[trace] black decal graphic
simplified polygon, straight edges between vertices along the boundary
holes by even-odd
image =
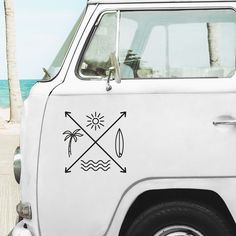
[[[86,127],[91,127],[92,130],[94,128],[96,132],[97,128],[99,128],[100,130],[101,126],[104,127],[104,119],[103,121],[104,116],[101,116],[101,113],[98,114],[98,116],[96,111],[93,115],[92,113],[89,117],[88,115],[86,116],[88,119],[87,121],[88,123]]]
[[[67,135],[66,136],[64,139],[65,142],[68,138],[69,139],[68,148],[68,155],[69,157],[73,154],[72,153],[71,147],[73,139],[76,143],[78,139],[77,138],[77,137],[81,137],[84,135],[78,132],[82,129],[77,129],[73,132],[72,132],[68,130],[67,129],[64,133],[63,131],[63,135]]]
[[[73,166],[84,157],[85,154],[95,145],[97,145],[107,156],[111,160],[120,168],[120,172],[122,173],[126,173],[126,167],[123,167],[108,153],[98,142],[117,122],[124,117],[126,117],[127,112],[120,112],[121,115],[117,118],[117,120],[110,125],[107,129],[99,138],[95,140],[77,121],[72,117],[71,112],[65,112],[65,117],[68,117],[82,130],[93,142],[82,155],[75,160],[69,167],[65,167],[65,173],[70,173]]]
[[[98,160],[100,161],[95,162],[92,160],[88,160],[90,161],[86,162],[82,160],[81,161],[81,169],[85,171],[87,171],[91,170],[96,171],[100,170],[107,171],[110,169],[110,160],[109,160],[105,162],[102,160]]]
[[[123,156],[124,150],[124,139],[123,134],[121,130],[122,129],[118,129],[115,140],[115,151],[118,158],[121,158]]]

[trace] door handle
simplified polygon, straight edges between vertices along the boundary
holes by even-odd
[[[225,120],[223,121],[215,121],[214,120],[213,125],[217,126],[220,125],[225,125],[236,126],[236,120]]]

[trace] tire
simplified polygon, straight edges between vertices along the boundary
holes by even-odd
[[[196,203],[190,202],[184,202],[176,201],[174,202],[169,202],[160,204],[152,207],[144,212],[134,220],[127,232],[125,236],[236,236],[230,229],[231,228],[227,223],[223,216],[222,216],[214,210]]]

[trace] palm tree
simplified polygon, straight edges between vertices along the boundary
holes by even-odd
[[[210,63],[211,67],[216,67],[220,65],[219,45],[218,41],[218,37],[217,32],[218,34],[218,28],[217,23],[207,23],[208,39],[209,53]]]
[[[13,4],[12,0],[4,0],[5,17],[6,29],[6,54],[7,58],[8,80],[9,87],[10,105],[10,122],[13,123],[19,123],[20,121],[22,104],[22,100],[19,81],[17,78],[16,73],[16,66],[15,45],[15,24],[14,17]]]
[[[77,129],[73,132],[72,132],[68,130],[67,129],[64,133],[63,131],[63,135],[67,135],[66,136],[64,139],[65,142],[68,138],[69,139],[68,148],[68,156],[70,157],[72,154],[71,147],[73,139],[76,143],[78,139],[77,138],[77,137],[81,137],[84,135],[80,133],[79,134],[80,129]]]

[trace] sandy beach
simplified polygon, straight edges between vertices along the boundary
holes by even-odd
[[[4,121],[9,120],[9,109],[0,108],[0,236],[6,236],[14,226],[16,217],[16,212],[15,207],[19,200],[19,188],[14,178],[13,171],[13,156],[15,149],[19,144],[19,125],[10,125]]]

